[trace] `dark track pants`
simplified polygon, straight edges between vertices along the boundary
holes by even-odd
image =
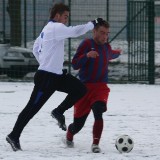
[[[19,115],[12,132],[11,132],[10,136],[18,140],[22,131],[26,125],[30,120],[41,108],[50,97],[55,91],[59,91],[64,92],[68,94],[64,100],[60,105],[61,111],[61,113],[64,113],[67,109],[71,108],[74,104],[76,102],[85,95],[86,91],[86,87],[76,78],[72,75],[68,74],[57,75],[49,72],[43,71],[37,71],[35,75],[34,80],[35,85],[28,103],[26,106]]]

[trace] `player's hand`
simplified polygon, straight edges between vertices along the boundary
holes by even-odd
[[[90,51],[87,53],[87,57],[90,58],[95,58],[99,56],[98,52],[94,51]]]
[[[94,24],[94,27],[99,24],[101,24],[104,20],[101,18],[97,18],[91,22]]]
[[[112,51],[122,54],[122,49],[118,48],[119,49],[115,49]]]

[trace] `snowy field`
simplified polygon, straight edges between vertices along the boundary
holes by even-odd
[[[19,113],[25,106],[30,96],[33,87],[33,83],[25,83],[19,82],[15,83],[11,82],[0,82],[0,155],[0,159],[5,160],[76,160],[93,160],[97,159],[102,160],[160,160],[160,101],[158,97],[160,96],[160,85],[121,84],[110,84],[111,93],[110,93],[108,105],[108,110],[104,115],[104,129],[100,145],[103,153],[92,153],[90,149],[92,141],[92,131],[93,117],[92,112],[88,118],[84,128],[76,135],[74,140],[75,144],[75,148],[68,148],[63,144],[62,139],[65,135],[65,132],[59,129],[54,119],[50,115],[51,110],[57,106],[62,101],[66,95],[64,93],[56,92],[43,107],[38,113],[29,123],[23,132],[20,140],[23,151],[13,152],[9,144],[5,140],[6,135],[10,132],[16,120]],[[118,136],[124,134],[129,134],[134,140],[134,148],[130,153],[120,154],[115,147],[115,141]],[[65,113],[67,126],[72,122],[73,114],[73,109],[70,109]]]

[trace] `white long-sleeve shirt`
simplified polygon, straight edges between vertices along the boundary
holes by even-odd
[[[57,74],[62,74],[63,65],[64,59],[64,41],[66,38],[77,37],[84,34],[90,30],[91,30],[95,27],[94,26],[92,22],[89,22],[86,24],[74,26],[72,27],[73,26],[68,27],[61,23],[50,21],[43,29],[39,36],[36,40],[33,47],[33,53],[39,63],[39,67],[38,70],[42,70],[50,72]]]

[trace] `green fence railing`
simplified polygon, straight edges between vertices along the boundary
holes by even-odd
[[[0,3],[0,80],[6,79],[19,77],[24,80],[26,76],[29,72],[35,72],[37,68],[37,63],[33,60],[29,63],[28,67],[18,68],[16,61],[13,65],[10,61],[10,65],[6,60],[6,51],[9,52],[8,55],[14,57],[17,53],[11,50],[10,46],[20,46],[22,49],[27,48],[29,53],[32,50],[33,42],[38,35],[45,24],[47,23],[51,6],[58,2],[62,2],[69,5],[71,11],[70,14],[69,25],[75,25],[85,23],[98,17],[101,17],[109,21],[111,28],[109,40],[113,49],[116,48],[121,48],[124,52],[117,63],[110,63],[109,72],[110,82],[131,82],[133,83],[138,82],[154,84],[156,80],[160,78],[158,72],[157,65],[155,65],[155,56],[160,54],[159,48],[160,34],[160,2],[157,0],[102,0],[87,0],[83,1],[77,0],[14,0],[1,0]],[[70,64],[72,58],[78,46],[82,39],[93,36],[91,31],[83,36],[76,38],[72,38],[66,41],[65,48],[66,55],[65,56],[65,63],[64,67],[67,67],[72,74],[77,74],[73,70]],[[10,49],[10,51],[6,50]],[[8,14],[13,13],[15,14]]]

